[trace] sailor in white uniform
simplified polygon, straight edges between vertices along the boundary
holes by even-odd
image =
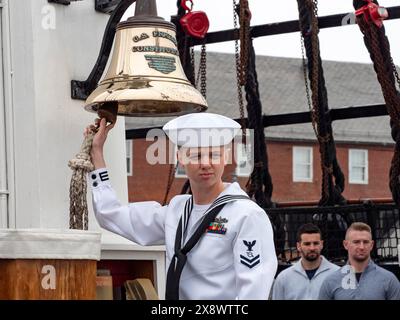
[[[183,166],[189,179],[192,195],[177,195],[165,207],[154,201],[138,202],[123,206],[118,200],[110,182],[103,156],[103,148],[108,133],[114,125],[106,125],[105,118],[100,121],[98,131],[94,137],[91,155],[95,170],[89,174],[91,180],[94,212],[99,224],[104,228],[142,245],[156,245],[165,244],[167,263],[167,299],[268,299],[270,291],[277,268],[277,264],[271,223],[265,211],[249,198],[237,183],[223,183],[222,176],[226,160],[227,145],[230,144],[240,127],[235,121],[223,116],[207,113],[199,113],[182,116],[168,122],[163,128],[171,141],[178,145],[178,159]]]

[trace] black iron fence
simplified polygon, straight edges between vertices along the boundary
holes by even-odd
[[[365,222],[371,227],[373,237],[375,244],[372,256],[375,262],[381,264],[398,262],[398,246],[400,243],[400,229],[399,208],[393,204],[376,204],[368,202],[362,204],[327,207],[294,207],[267,209],[267,212],[274,226],[275,232],[275,243],[280,264],[287,264],[299,258],[296,246],[296,234],[298,229],[302,224],[310,222],[318,225],[322,232],[322,236],[324,240],[324,247],[322,254],[329,260],[338,264],[343,264],[347,259],[347,253],[342,244],[347,227],[353,222]]]

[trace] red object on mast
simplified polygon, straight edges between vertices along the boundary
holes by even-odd
[[[192,11],[193,5],[193,0],[181,0],[181,5],[187,12],[180,20],[181,25],[184,31],[191,36],[197,38],[204,38],[208,30],[209,26],[209,21],[207,16],[205,12],[201,11]],[[189,9],[186,3],[190,2],[191,5]]]
[[[383,20],[387,18],[389,16],[387,11],[385,7],[380,6],[372,2],[372,0],[363,0],[369,3],[366,4],[366,5],[357,10],[356,10],[355,14],[356,16],[363,15],[366,22],[372,21],[376,26],[380,28],[383,24]]]

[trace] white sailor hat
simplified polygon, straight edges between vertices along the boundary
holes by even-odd
[[[240,129],[241,127],[237,122],[227,117],[218,114],[208,113],[193,113],[178,117],[166,123],[163,127],[163,129],[173,143],[180,147],[206,147],[223,146],[229,144],[233,139]]]

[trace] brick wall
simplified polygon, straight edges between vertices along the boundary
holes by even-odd
[[[273,201],[300,201],[319,200],[321,191],[321,170],[318,146],[311,143],[301,142],[268,141],[269,168],[271,173],[274,187],[273,194]],[[348,199],[371,198],[387,198],[391,197],[388,185],[388,178],[391,159],[393,154],[391,146],[364,145],[338,144],[337,149],[338,160],[346,179],[344,197]],[[128,177],[129,202],[153,200],[162,202],[165,196],[168,181],[169,165],[163,164],[151,165],[146,162],[146,150],[153,143],[142,140],[133,140],[132,175]],[[292,146],[313,146],[313,182],[293,182],[292,171]],[[369,178],[368,184],[348,184],[348,152],[349,148],[368,150]],[[182,178],[175,178],[170,191],[168,199],[175,195],[179,194],[186,179]],[[226,166],[224,181],[231,181],[234,177],[234,165]],[[239,177],[238,181],[244,187],[248,179]]]

